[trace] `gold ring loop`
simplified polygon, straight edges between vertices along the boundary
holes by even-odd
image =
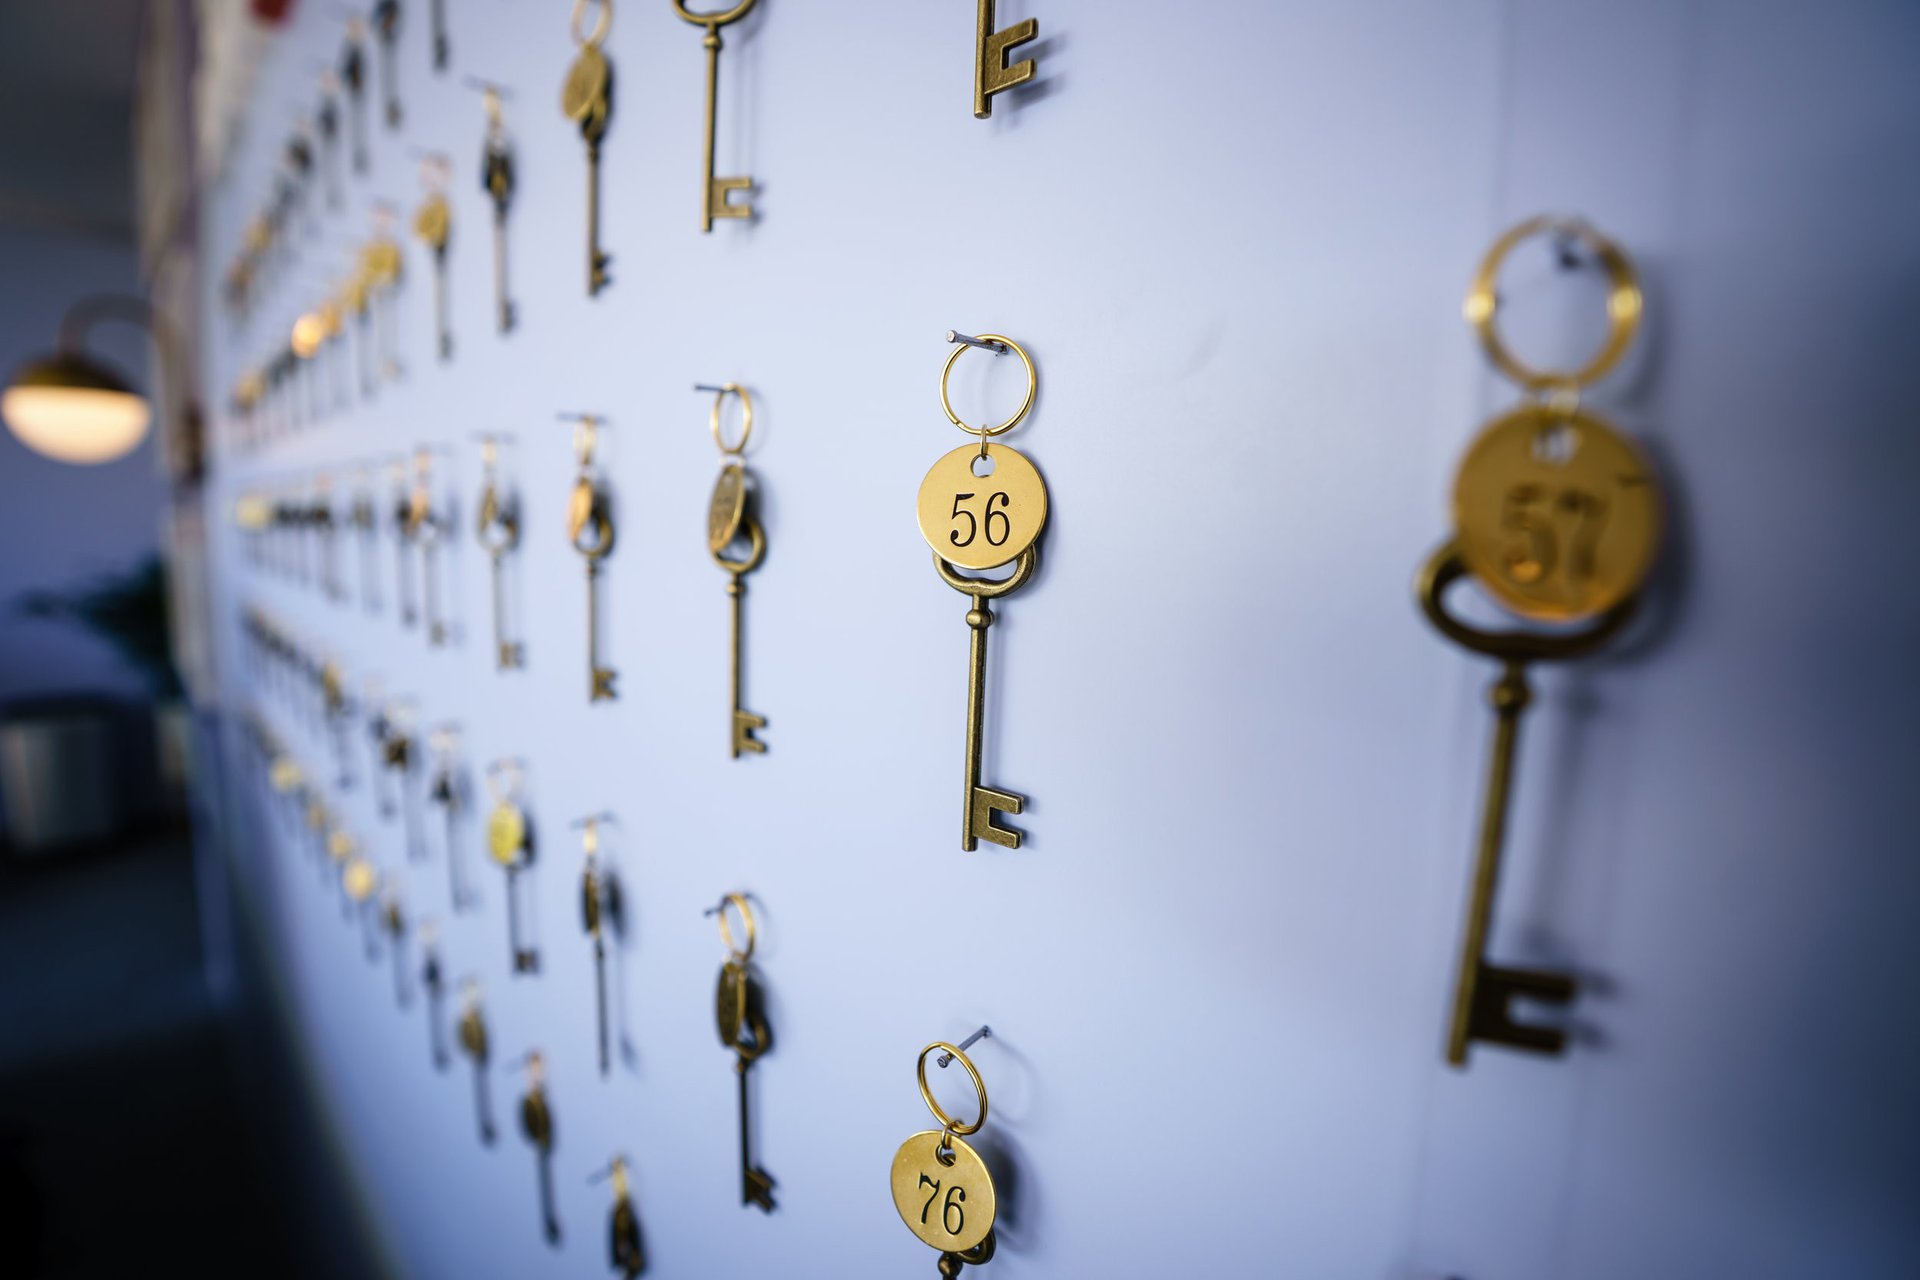
[[[577,43],[588,45],[598,45],[604,40],[610,28],[612,0],[598,0],[599,15],[591,34],[583,36],[581,29],[583,17],[592,0],[575,0],[570,23],[572,34]]]
[[[951,406],[948,393],[948,384],[954,364],[970,348],[966,345],[958,345],[947,361],[940,379],[940,398],[943,409],[952,424],[966,432],[980,436],[984,444],[985,439],[1003,434],[1018,424],[1032,408],[1037,392],[1037,376],[1034,365],[1026,351],[1018,343],[1003,335],[984,333],[977,336],[983,341],[1000,342],[1018,355],[1025,368],[1028,384],[1026,395],[1018,410],[999,426],[990,428],[969,426],[960,419]]]
[[[1470,574],[1457,543],[1451,541],[1438,548],[1421,567],[1416,579],[1416,596],[1423,612],[1436,629],[1462,647],[1507,662],[1568,660],[1589,653],[1617,635],[1634,616],[1640,599],[1636,591],[1579,632],[1484,631],[1454,616],[1446,607],[1445,595],[1450,585]]]
[[[749,394],[740,384],[728,383],[721,384],[710,413],[710,433],[723,456],[741,456],[750,437],[753,423],[753,405]],[[738,442],[730,447],[724,440],[722,431],[721,412],[725,398],[730,392],[740,398],[743,408],[742,431]]]
[[[721,936],[731,958],[743,964],[753,955],[757,939],[756,923],[746,897],[739,893],[728,893],[722,900],[718,915],[718,923]],[[736,908],[744,925],[745,949],[737,948],[727,912],[728,905]]]
[[[720,550],[710,550],[711,557],[724,570],[732,574],[743,575],[752,571],[762,560],[766,547],[764,532],[756,520],[742,520],[742,526],[749,536],[750,548],[747,555],[739,561],[730,560]]]
[[[1473,326],[1490,361],[1506,375],[1533,393],[1590,383],[1613,368],[1629,348],[1643,314],[1643,299],[1634,267],[1622,250],[1584,221],[1544,215],[1527,220],[1503,234],[1490,249],[1475,274],[1462,310],[1466,319]],[[1502,338],[1495,324],[1500,303],[1497,285],[1499,272],[1508,253],[1520,242],[1547,232],[1576,238],[1593,252],[1607,273],[1611,286],[1607,302],[1609,333],[1599,352],[1585,365],[1570,371],[1538,370],[1518,359]]]
[[[727,25],[742,17],[753,8],[757,0],[741,0],[733,8],[720,13],[703,15],[690,12],[682,0],[673,0],[673,7],[679,16],[690,23],[711,28]]]
[[[1021,552],[1014,562],[1016,571],[1007,578],[1002,580],[973,578],[960,573],[936,551],[932,553],[937,573],[950,586],[964,594],[990,600],[1009,594],[1024,585],[1031,577],[1037,566],[1037,542]]]
[[[988,1113],[988,1096],[981,1075],[966,1054],[953,1044],[937,1040],[922,1049],[916,1065],[916,1071],[920,1093],[929,1110],[944,1129],[957,1136],[966,1136],[978,1131],[983,1125]],[[964,1067],[974,1087],[979,1104],[979,1116],[970,1124],[963,1124],[944,1111],[931,1092],[926,1078],[926,1062],[928,1055],[936,1050],[949,1054]]]

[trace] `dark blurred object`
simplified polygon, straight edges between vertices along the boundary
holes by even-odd
[[[25,593],[15,602],[17,611],[29,616],[73,621],[107,641],[131,667],[141,672],[155,701],[178,700],[182,690],[173,660],[167,600],[167,578],[164,564],[158,556],[149,556],[125,574],[100,576],[89,585],[63,592],[42,590]]]

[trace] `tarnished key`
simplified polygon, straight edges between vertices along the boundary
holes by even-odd
[[[606,270],[611,258],[599,248],[599,171],[600,145],[610,121],[613,84],[612,66],[600,49],[611,20],[611,5],[602,3],[594,30],[585,34],[578,29],[587,4],[577,2],[574,14],[574,35],[582,45],[563,86],[561,105],[564,113],[578,124],[587,149],[587,190],[588,294],[594,296],[610,281]]]
[[[729,894],[711,914],[718,914],[723,939],[729,952],[720,973],[716,996],[716,1014],[720,1043],[734,1051],[738,1090],[742,1206],[756,1205],[768,1213],[775,1207],[772,1195],[774,1180],[752,1161],[749,1069],[771,1046],[771,1032],[764,1013],[764,1003],[750,964],[756,933],[751,907],[744,894]],[[737,948],[726,916],[729,905],[739,912],[746,932],[745,948]]]
[[[1037,563],[1037,552],[1031,547],[1018,559],[1013,575],[1001,582],[964,578],[935,556],[936,567],[949,584],[969,594],[973,606],[965,617],[971,632],[963,812],[962,849],[974,851],[980,838],[1015,850],[1021,846],[1022,832],[995,824],[993,816],[997,811],[1018,815],[1025,809],[1023,795],[982,785],[979,780],[981,771],[987,659],[987,633],[995,617],[988,603],[1019,588],[1029,579]]]
[[[607,270],[611,256],[600,249],[599,195],[600,191],[600,144],[606,128],[608,113],[604,99],[583,123],[582,130],[587,149],[587,232],[588,254],[588,294],[596,295],[611,281]]]
[[[973,110],[975,117],[984,119],[991,116],[993,95],[1032,80],[1035,74],[1035,64],[1030,58],[1008,65],[1008,56],[1012,50],[1036,40],[1038,34],[1037,21],[1032,18],[1022,20],[1001,31],[995,32],[995,0],[978,0],[976,31],[976,71]]]
[[[484,1145],[492,1145],[496,1135],[492,1114],[488,1080],[489,1040],[487,1026],[478,1001],[477,986],[471,978],[462,984],[462,1012],[458,1025],[459,1045],[473,1063],[476,1111],[480,1138]]]
[[[733,573],[727,586],[731,606],[730,645],[732,713],[731,726],[731,756],[736,759],[744,753],[766,753],[766,743],[753,736],[755,731],[766,727],[767,719],[744,709],[742,705],[742,598],[744,594],[743,574]]]
[[[715,218],[750,218],[753,212],[749,197],[736,204],[729,200],[733,191],[751,192],[753,185],[751,177],[715,177],[715,150],[719,61],[723,44],[719,28],[745,16],[758,0],[740,0],[724,12],[701,14],[690,11],[682,0],[673,0],[676,13],[685,21],[706,28],[702,43],[706,53],[706,81],[704,155],[704,180],[702,198],[702,231],[711,232]]]
[[[595,482],[592,469],[599,419],[592,415],[562,415],[576,420],[576,449],[580,469],[570,495],[567,516],[567,531],[571,544],[585,558],[587,575],[587,653],[590,676],[589,702],[615,699],[615,671],[602,665],[599,656],[598,582],[601,565],[615,543],[615,529],[604,493]]]
[[[1547,971],[1498,966],[1486,962],[1485,952],[1506,824],[1519,719],[1531,699],[1523,662],[1509,658],[1489,695],[1496,713],[1495,736],[1491,751],[1478,850],[1448,1037],[1447,1056],[1450,1065],[1464,1065],[1472,1040],[1547,1054],[1559,1054],[1565,1047],[1565,1033],[1557,1028],[1525,1025],[1513,1020],[1510,1001],[1519,997],[1557,1006],[1571,1003],[1577,992],[1577,982],[1568,975]]]
[[[540,1200],[544,1233],[549,1243],[559,1243],[561,1232],[554,1204],[551,1174],[551,1157],[553,1133],[551,1111],[544,1088],[544,1059],[540,1053],[532,1052],[525,1059],[528,1082],[527,1090],[521,1101],[521,1126],[524,1135],[536,1151]]]
[[[509,332],[514,326],[515,317],[507,286],[507,219],[514,187],[513,152],[504,127],[500,95],[496,88],[489,86],[484,90],[488,132],[483,157],[482,175],[483,185],[493,206],[493,256],[497,326],[499,333]]]
[[[376,0],[371,14],[382,45],[381,77],[385,102],[385,121],[389,129],[399,129],[402,119],[402,111],[397,92],[396,46],[399,18],[399,0]]]
[[[423,920],[418,928],[423,955],[421,980],[425,996],[431,1058],[436,1070],[444,1071],[450,1060],[443,1029],[444,976],[437,943],[437,928],[432,920]]]
[[[395,462],[394,476],[397,489],[393,503],[391,520],[396,551],[397,593],[401,623],[407,627],[414,626],[418,618],[411,571],[410,542],[410,520],[412,505],[412,493],[406,483],[405,462]]]

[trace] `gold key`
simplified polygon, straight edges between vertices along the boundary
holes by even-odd
[[[380,911],[382,927],[386,934],[394,969],[396,1002],[403,1011],[410,1006],[410,993],[407,978],[406,954],[404,946],[406,923],[397,888],[390,880],[382,887]]]
[[[363,251],[362,270],[369,290],[368,303],[372,316],[373,337],[379,376],[386,381],[398,380],[403,370],[398,355],[394,310],[397,290],[403,277],[404,261],[399,244],[391,232],[393,216],[391,207],[383,204],[375,208],[375,233]]]
[[[1423,564],[1416,593],[1428,620],[1450,640],[1502,663],[1490,696],[1496,715],[1473,879],[1447,1039],[1446,1060],[1463,1067],[1474,1040],[1552,1055],[1565,1049],[1563,1030],[1517,1022],[1510,1007],[1516,997],[1565,1006],[1578,992],[1569,974],[1491,964],[1485,955],[1507,819],[1520,717],[1532,697],[1525,673],[1530,662],[1572,659],[1600,647],[1630,622],[1659,543],[1661,502],[1656,476],[1636,445],[1597,415],[1579,408],[1579,388],[1609,371],[1629,348],[1643,302],[1632,265],[1617,247],[1582,222],[1536,217],[1501,236],[1482,264],[1464,308],[1494,365],[1541,399],[1495,420],[1469,448],[1456,479],[1453,502],[1454,534]],[[1610,334],[1601,352],[1583,368],[1565,372],[1536,370],[1513,357],[1496,328],[1498,270],[1515,244],[1544,233],[1561,240],[1563,257],[1582,246],[1610,275]],[[1488,631],[1469,624],[1447,610],[1448,587],[1468,576],[1501,606],[1525,619],[1586,626],[1581,630]]]
[[[382,714],[386,728],[382,741],[382,754],[384,766],[395,775],[399,806],[403,815],[409,861],[419,862],[426,859],[425,841],[412,781],[417,755],[414,739],[406,727],[412,718],[412,709],[404,704],[397,704]]]
[[[997,33],[994,29],[996,0],[977,0],[976,63],[973,109],[976,118],[989,118],[992,112],[991,96],[1032,80],[1035,74],[1035,63],[1028,58],[1008,66],[1007,57],[1012,50],[1038,39],[1037,21],[1029,17]]]
[[[951,1280],[968,1264],[982,1265],[994,1256],[997,1195],[992,1175],[981,1157],[963,1138],[980,1130],[988,1115],[988,1096],[981,1075],[964,1050],[991,1032],[984,1026],[958,1045],[936,1040],[921,1050],[915,1070],[922,1099],[942,1128],[913,1134],[899,1147],[892,1163],[890,1182],[896,1209],[917,1240],[941,1251],[938,1272]],[[940,1050],[940,1066],[957,1060],[965,1070],[976,1093],[979,1113],[972,1122],[961,1122],[943,1109],[927,1085],[926,1057]]]
[[[627,1280],[633,1280],[646,1268],[636,1212],[633,1205],[627,1162],[624,1157],[616,1155],[607,1167],[589,1178],[589,1184],[611,1178],[614,1200],[609,1227],[611,1265]]]
[[[434,155],[422,161],[422,177],[428,193],[414,215],[414,231],[432,253],[434,262],[434,306],[437,350],[440,361],[450,360],[453,346],[447,304],[447,256],[451,226],[451,207],[446,192],[451,167],[444,156]]]
[[[724,12],[701,14],[690,11],[683,0],[672,0],[675,12],[685,21],[706,28],[702,43],[707,53],[704,150],[704,177],[701,220],[703,232],[711,232],[715,218],[750,218],[753,213],[749,196],[737,204],[729,202],[733,191],[751,192],[753,185],[751,177],[715,177],[715,141],[717,125],[717,87],[720,55],[723,45],[720,28],[742,18],[754,7],[757,0],[740,0]]]
[[[736,1052],[735,1070],[738,1081],[739,1123],[743,1206],[754,1205],[769,1213],[775,1207],[771,1193],[775,1183],[768,1174],[752,1162],[748,1070],[771,1046],[771,1033],[764,1014],[764,1003],[750,962],[757,938],[757,926],[746,895],[732,892],[706,913],[717,915],[722,939],[729,953],[720,974],[716,998],[717,1023],[721,1043]],[[729,906],[741,916],[744,933],[744,947],[737,947],[728,916]]]
[[[615,671],[601,665],[599,654],[598,581],[601,565],[614,546],[615,532],[606,496],[593,477],[593,459],[600,419],[592,415],[562,415],[576,423],[575,446],[580,468],[568,502],[567,531],[571,544],[585,559],[587,571],[589,702],[615,699]]]
[[[377,923],[369,905],[381,883],[380,874],[369,861],[356,852],[348,856],[342,867],[341,883],[349,914],[358,913],[361,923],[366,955],[369,961],[377,961],[379,957]]]
[[[500,89],[489,84],[485,89],[485,109],[487,117],[487,137],[483,154],[482,182],[493,206],[493,251],[497,328],[500,333],[507,333],[514,327],[515,313],[508,295],[506,230],[508,213],[514,188],[513,151],[504,127]]]
[[[488,786],[493,795],[493,805],[488,817],[487,838],[489,855],[506,873],[510,953],[515,973],[535,973],[539,967],[536,949],[522,944],[519,900],[516,892],[518,875],[530,865],[532,858],[532,838],[526,815],[516,800],[522,772],[518,761],[496,761],[488,768]]]
[[[544,1058],[537,1050],[528,1054],[524,1061],[528,1085],[521,1101],[520,1113],[522,1132],[537,1153],[540,1200],[544,1233],[550,1243],[559,1243],[561,1233],[555,1210],[551,1177],[551,1157],[553,1134],[552,1117],[544,1086]]]
[[[487,1025],[480,1005],[478,984],[475,979],[469,978],[462,981],[461,992],[462,1010],[457,1029],[458,1040],[462,1050],[472,1060],[474,1072],[476,1112],[480,1140],[486,1145],[492,1145],[496,1135],[492,1114],[487,1069],[490,1045]]]
[[[347,696],[344,676],[337,662],[327,661],[321,667],[322,696],[324,717],[330,731],[336,759],[336,789],[344,790],[352,786],[351,751],[348,722],[351,714],[351,707]]]
[[[1047,516],[1047,491],[1042,477],[1022,453],[990,440],[1013,429],[1028,413],[1037,393],[1037,378],[1029,354],[1011,339],[991,334],[976,338],[949,331],[948,341],[958,344],[944,368],[939,389],[943,408],[952,424],[979,437],[978,447],[962,446],[939,459],[926,475],[918,494],[917,513],[921,533],[933,551],[935,568],[943,581],[972,600],[966,619],[971,632],[966,757],[963,787],[962,849],[972,851],[980,838],[1014,849],[1020,848],[1022,832],[995,824],[995,812],[1021,814],[1025,801],[1023,795],[981,785],[988,629],[996,618],[989,602],[1015,592],[1030,579],[1037,564],[1038,541]],[[994,428],[967,426],[952,409],[947,387],[954,365],[970,345],[1000,354],[1011,349],[1024,364],[1028,385],[1025,399],[1015,414]],[[961,570],[991,570],[1013,564],[1011,575],[999,580],[972,576]]]
[[[591,0],[575,0],[571,22],[572,34],[581,47],[563,86],[561,106],[565,115],[579,125],[587,150],[588,182],[587,192],[588,294],[594,296],[610,281],[606,271],[611,258],[599,248],[599,148],[610,120],[613,86],[612,66],[600,49],[611,23],[611,0],[599,0],[599,13],[592,32],[583,32],[581,23]]]
[[[490,557],[492,612],[497,665],[503,671],[523,665],[524,655],[522,644],[506,640],[504,570],[504,560],[518,545],[520,527],[517,503],[502,491],[498,479],[498,440],[490,435],[481,435],[483,482],[477,519],[479,541]]]
[[[378,566],[378,524],[371,488],[372,480],[370,474],[362,473],[351,508],[351,521],[359,534],[361,549],[361,590],[363,605],[368,612],[377,613],[381,607]]]
[[[437,565],[437,549],[442,522],[433,507],[430,483],[431,453],[425,448],[416,451],[414,458],[414,481],[409,490],[403,519],[407,541],[419,548],[422,568],[421,596],[429,643],[437,647],[445,643],[447,636],[444,620],[440,616]]]
[[[707,533],[709,551],[716,563],[729,574],[730,620],[731,707],[729,727],[731,756],[737,759],[744,753],[765,753],[767,745],[752,735],[767,724],[765,718],[746,711],[742,705],[742,603],[745,575],[759,564],[765,553],[765,536],[757,517],[756,488],[744,462],[744,450],[752,432],[753,410],[749,393],[737,384],[695,384],[695,390],[716,393],[710,417],[710,430],[724,462],[710,500]],[[720,410],[728,394],[738,395],[742,409],[742,427],[738,441],[730,445],[723,435]]]

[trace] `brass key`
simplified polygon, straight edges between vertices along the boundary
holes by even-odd
[[[396,487],[391,516],[396,555],[396,574],[400,619],[403,626],[413,627],[418,619],[411,569],[411,514],[412,494],[406,482],[406,464],[403,459],[392,463],[392,477]]]
[[[976,118],[989,118],[992,112],[991,96],[1032,80],[1035,74],[1035,63],[1028,58],[1008,66],[1007,57],[1012,50],[1035,40],[1038,34],[1037,21],[1031,17],[1016,23],[1003,31],[994,32],[995,0],[978,0],[976,32],[976,68],[973,109]]]
[[[588,295],[594,296],[610,281],[606,270],[611,258],[599,248],[599,171],[600,145],[610,121],[613,87],[612,66],[600,49],[611,22],[611,0],[600,0],[599,14],[593,31],[584,34],[580,28],[589,0],[576,0],[571,23],[574,36],[582,48],[570,70],[562,91],[562,111],[579,125],[587,150],[587,191]]]
[[[477,522],[479,540],[490,556],[493,630],[498,669],[505,670],[523,665],[524,656],[521,644],[506,640],[504,573],[504,558],[517,547],[519,528],[517,504],[501,491],[498,482],[498,441],[490,435],[481,435],[483,479]]]
[[[368,163],[365,112],[365,22],[356,15],[347,20],[345,43],[339,69],[340,79],[347,93],[350,121],[352,168],[357,175],[367,173]]]
[[[445,0],[432,0],[430,7],[432,31],[433,68],[437,71],[446,70],[449,58],[449,40],[446,27]]]
[[[431,1059],[436,1070],[443,1072],[450,1063],[442,1024],[444,989],[444,976],[437,943],[437,925],[431,919],[421,920],[418,931],[423,955],[421,981],[425,995]]]
[[[447,638],[445,624],[439,613],[437,574],[437,550],[442,522],[433,509],[430,485],[430,451],[422,449],[415,452],[415,478],[408,495],[405,522],[408,540],[419,547],[422,567],[422,599],[429,643],[437,647],[443,645]]]
[[[442,807],[444,818],[444,847],[449,876],[450,904],[455,913],[463,912],[472,904],[473,896],[465,874],[460,835],[462,805],[462,788],[457,774],[459,732],[452,724],[442,724],[429,733],[429,747],[435,762],[433,779],[428,790],[429,801]]]
[[[447,256],[451,227],[451,207],[446,192],[449,167],[445,157],[436,155],[423,160],[422,175],[429,192],[415,213],[414,228],[416,234],[432,253],[434,265],[433,292],[437,353],[442,362],[449,360],[453,349],[447,301]]]
[[[707,914],[717,914],[722,937],[729,953],[720,974],[716,1002],[718,1030],[722,1044],[736,1052],[734,1068],[737,1077],[743,1206],[755,1205],[770,1213],[775,1206],[771,1193],[775,1183],[768,1174],[752,1162],[749,1069],[771,1046],[771,1032],[764,1015],[763,1000],[750,963],[758,932],[747,897],[733,892]],[[745,932],[745,948],[736,948],[727,912],[730,906],[740,914]]]
[[[399,18],[399,0],[376,0],[371,15],[382,45],[381,75],[385,101],[385,120],[389,129],[398,129],[403,119],[397,92],[396,44]]]
[[[397,891],[389,884],[383,889],[381,911],[382,925],[388,937],[388,943],[393,961],[397,1006],[404,1010],[410,1006],[410,991],[407,979],[406,955],[404,945],[406,926]]]
[[[1578,991],[1569,974],[1490,964],[1486,952],[1508,810],[1520,718],[1531,699],[1525,668],[1533,661],[1566,660],[1589,652],[1613,637],[1630,621],[1655,556],[1662,522],[1657,477],[1633,440],[1579,403],[1580,388],[1612,369],[1631,344],[1643,306],[1636,273],[1623,251],[1581,220],[1544,217],[1525,221],[1502,235],[1482,261],[1463,310],[1494,366],[1539,398],[1492,420],[1469,446],[1456,475],[1452,502],[1454,533],[1423,565],[1415,590],[1428,620],[1450,641],[1499,661],[1503,671],[1490,692],[1496,720],[1446,1052],[1448,1063],[1463,1067],[1474,1040],[1549,1055],[1563,1051],[1567,1035],[1559,1028],[1520,1023],[1511,1012],[1515,998],[1566,1006]],[[1564,270],[1582,265],[1582,252],[1609,276],[1608,339],[1585,366],[1561,370],[1538,369],[1517,359],[1496,328],[1501,265],[1514,246],[1535,237],[1548,237]],[[1444,599],[1449,586],[1466,576],[1508,613],[1557,626],[1556,631],[1484,630],[1449,613]]]
[[[1021,554],[1011,577],[999,582],[967,578],[936,554],[934,563],[940,575],[949,585],[971,597],[972,606],[965,618],[971,630],[962,843],[963,850],[974,851],[982,838],[1011,849],[1019,849],[1023,833],[994,823],[994,812],[1021,814],[1026,800],[1020,794],[980,785],[987,656],[987,632],[995,617],[987,602],[1015,591],[1030,578],[1037,564],[1037,549],[1031,546]]]
[[[592,942],[596,984],[597,1040],[599,1069],[603,1077],[609,1073],[610,1063],[606,970],[605,920],[613,900],[613,882],[601,873],[599,864],[600,824],[611,819],[610,814],[597,814],[574,823],[582,829],[584,859],[581,884],[582,927]]]
[[[949,330],[946,338],[956,346],[942,373],[940,393],[943,410],[953,425],[980,438],[977,446],[961,446],[942,456],[924,477],[917,500],[918,523],[941,580],[972,599],[966,618],[971,632],[962,835],[962,850],[973,851],[981,838],[1014,850],[1021,846],[1022,832],[995,824],[996,811],[1019,815],[1026,804],[1022,795],[981,785],[988,629],[996,619],[989,603],[1019,589],[1033,576],[1048,509],[1046,485],[1034,465],[1021,452],[991,441],[1018,426],[1037,396],[1037,377],[1031,359],[1020,345],[998,333],[972,337]],[[1027,375],[1027,395],[1017,412],[995,427],[974,427],[963,422],[951,407],[947,386],[954,365],[969,347],[1018,355]],[[971,576],[961,570],[989,571],[1012,564],[1011,575],[1001,581]]]
[[[527,1074],[527,1089],[521,1100],[521,1126],[524,1135],[535,1148],[537,1157],[540,1200],[545,1238],[551,1243],[558,1244],[561,1233],[554,1205],[551,1175],[552,1118],[544,1087],[544,1059],[536,1050],[528,1054],[524,1061]]]
[[[715,177],[715,142],[717,127],[717,91],[720,55],[723,45],[719,29],[745,16],[758,0],[741,0],[723,13],[699,14],[690,11],[682,0],[673,0],[674,9],[682,19],[707,30],[702,42],[707,54],[704,150],[704,182],[702,194],[702,231],[711,232],[715,218],[751,218],[752,212],[750,197],[737,204],[729,202],[733,191],[751,192],[753,185],[751,177]]]
[[[580,469],[568,503],[568,536],[575,549],[585,557],[587,573],[589,702],[615,699],[615,671],[601,665],[599,654],[598,581],[601,565],[614,546],[615,531],[606,499],[592,475],[593,456],[600,419],[592,415],[562,415],[576,422],[575,444]]]
[[[645,1270],[645,1263],[636,1211],[632,1202],[627,1162],[622,1156],[615,1156],[607,1167],[589,1178],[589,1184],[608,1178],[612,1180],[614,1201],[609,1227],[611,1266],[627,1280],[633,1280]]]
[[[470,977],[462,982],[462,1012],[458,1025],[458,1038],[462,1049],[473,1062],[475,1089],[476,1114],[480,1138],[484,1145],[493,1145],[496,1134],[492,1116],[488,1081],[489,1039],[487,1026],[479,1003],[477,982]]]
[[[378,531],[375,507],[370,489],[371,479],[363,476],[353,500],[351,522],[359,533],[361,545],[361,592],[363,605],[368,612],[377,613],[381,607],[378,566]]]
[[[531,974],[538,971],[538,951],[522,943],[517,877],[531,863],[533,855],[532,833],[525,813],[515,800],[521,778],[521,764],[511,760],[494,762],[488,769],[488,785],[495,798],[487,823],[488,854],[505,871],[510,950],[514,972]]]
[[[727,591],[730,598],[730,753],[735,760],[745,753],[765,753],[767,745],[752,735],[767,724],[765,718],[745,710],[742,704],[742,602],[745,574],[757,567],[765,553],[765,536],[757,518],[754,486],[743,461],[743,452],[751,433],[753,414],[751,397],[743,387],[729,382],[721,385],[695,384],[695,390],[715,392],[716,397],[710,416],[710,430],[722,455],[723,467],[710,500],[707,531],[710,555],[729,576]],[[723,435],[720,418],[721,405],[729,393],[739,396],[742,408],[742,429],[739,439],[730,445]],[[727,551],[745,539],[746,551],[739,559],[730,558]]]
[[[482,180],[493,206],[493,251],[497,328],[500,333],[508,333],[514,326],[515,318],[513,305],[508,296],[507,275],[507,219],[514,186],[513,152],[504,128],[500,92],[495,86],[485,86],[485,108],[487,116],[487,139],[483,155]]]

